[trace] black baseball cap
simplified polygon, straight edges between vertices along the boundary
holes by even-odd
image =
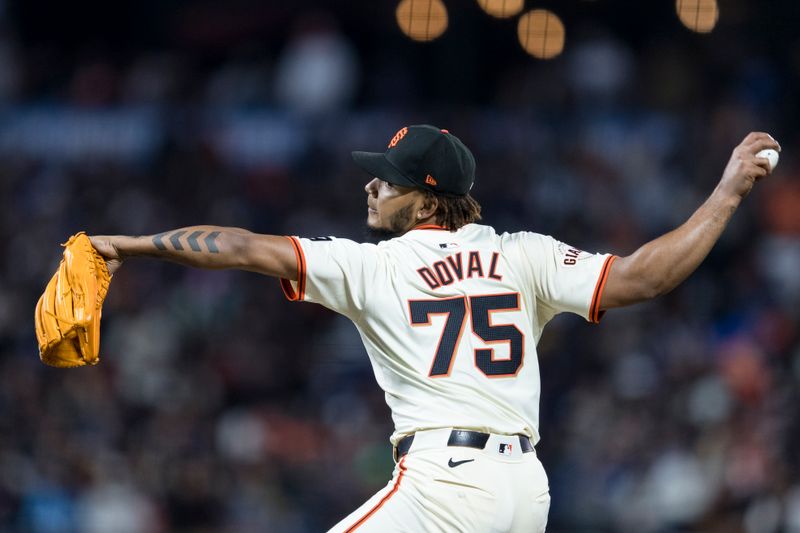
[[[355,151],[351,153],[356,164],[371,175],[396,185],[425,189],[446,196],[465,196],[470,190],[474,182],[475,172],[475,160],[469,149],[454,135],[447,130],[428,125],[413,125],[401,128],[389,142],[388,149],[382,153]]]

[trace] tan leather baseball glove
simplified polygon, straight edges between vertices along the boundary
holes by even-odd
[[[96,364],[99,360],[100,323],[102,305],[106,296],[111,278],[104,259],[95,251],[84,231],[71,236],[64,246],[63,258],[58,269],[48,284],[38,302],[35,311],[35,326],[41,360],[47,365],[64,368]]]

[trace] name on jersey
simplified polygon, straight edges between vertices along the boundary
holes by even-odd
[[[498,272],[499,252],[493,252],[488,263],[488,270],[484,270],[484,263],[478,251],[468,251],[465,257],[462,251],[449,256],[428,266],[417,269],[418,273],[431,290],[470,278],[487,278],[501,281],[503,276]]]

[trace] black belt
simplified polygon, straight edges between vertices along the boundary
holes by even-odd
[[[474,431],[462,430],[452,430],[448,439],[447,446],[454,446],[484,449],[491,434]],[[412,434],[401,439],[395,449],[396,461],[407,454],[414,440],[414,435]],[[517,435],[519,438],[522,453],[528,453],[534,451],[534,447],[527,436],[523,435]]]

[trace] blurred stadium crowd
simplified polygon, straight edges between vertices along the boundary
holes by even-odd
[[[62,64],[57,46],[25,43],[8,29],[0,33],[0,233],[6,249],[0,264],[0,532],[322,532],[388,482],[392,465],[388,440],[392,423],[356,332],[348,321],[312,304],[286,304],[276,281],[246,273],[201,271],[132,259],[114,278],[105,308],[100,366],[67,371],[47,368],[37,360],[32,316],[35,303],[60,258],[58,244],[74,232],[146,234],[191,224],[234,225],[265,233],[362,238],[365,179],[349,161],[351,149],[380,150],[400,125],[427,122],[447,127],[472,147],[478,162],[474,195],[483,205],[485,221],[502,231],[531,230],[552,235],[581,249],[625,254],[683,221],[714,188],[732,148],[752,129],[774,132],[784,151],[777,173],[756,188],[704,265],[681,288],[655,302],[609,313],[598,327],[572,317],[557,317],[539,343],[543,385],[540,456],[550,476],[553,501],[548,532],[800,532],[800,172],[795,108],[780,106],[800,88],[800,45],[787,46],[791,68],[780,70],[761,56],[743,60],[735,54],[749,43],[731,40],[704,47],[668,36],[637,50],[610,32],[586,31],[568,43],[564,56],[547,64],[527,59],[507,64],[481,85],[479,103],[432,100],[413,86],[420,76],[395,47],[381,50],[391,67],[379,70],[331,19],[314,16],[296,25],[276,51],[242,46],[208,64],[185,50],[141,50],[118,62],[97,51]]]

